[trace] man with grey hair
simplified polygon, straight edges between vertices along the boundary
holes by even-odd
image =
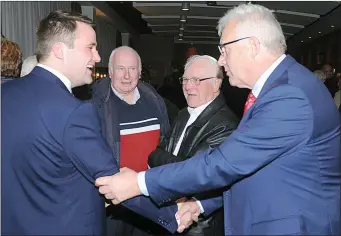
[[[149,156],[148,163],[151,168],[165,164],[183,161],[196,154],[207,149],[212,149],[220,145],[237,127],[239,121],[237,117],[226,104],[224,97],[220,93],[220,89],[223,77],[223,72],[216,59],[210,56],[204,55],[203,56],[195,55],[188,59],[185,65],[184,75],[179,79],[182,86],[184,95],[187,101],[188,107],[181,110],[176,118],[169,136]],[[218,211],[207,217],[202,218],[186,232],[182,235],[201,236],[220,236],[224,235],[223,218],[223,209],[219,209]],[[214,191],[195,196],[197,199],[211,197],[222,196],[222,191]]]
[[[141,64],[141,58],[135,50],[127,46],[122,46],[113,50],[109,58],[108,69],[109,78],[100,79],[93,87],[92,94],[92,99],[99,115],[102,127],[102,132],[115,155],[117,164],[122,167],[128,167],[136,171],[142,171],[148,168],[147,162],[148,156],[164,138],[170,128],[166,107],[162,98],[155,90],[152,86],[140,80],[142,67]],[[120,206],[108,206],[107,211],[108,218],[107,225],[107,235],[141,236],[148,235],[147,231],[154,227],[153,223],[138,215],[131,211]]]
[[[27,76],[25,75],[29,74],[38,63],[37,59],[35,55],[31,56],[25,59],[23,62],[21,70],[20,77]]]
[[[180,197],[216,189],[224,189],[225,235],[340,235],[340,120],[337,109],[326,87],[306,68],[301,65],[290,56],[285,54],[286,45],[284,36],[279,23],[272,12],[263,6],[251,4],[240,4],[226,13],[219,21],[218,31],[221,36],[219,47],[221,54],[218,62],[225,70],[231,85],[251,90],[245,105],[244,115],[237,129],[218,147],[202,152],[187,160],[179,163],[174,163],[137,173],[127,168],[112,177],[97,178],[96,183],[101,193],[112,194],[111,199],[114,204],[129,198],[142,194],[150,196],[159,206]],[[220,197],[200,201],[203,207],[201,211],[205,216],[223,205]],[[178,218],[186,211],[199,212],[199,206],[194,203],[185,203],[177,214]]]
[[[326,73],[322,70],[316,70],[313,72],[316,77],[321,80],[321,82],[325,83],[323,82],[325,82],[327,77]]]

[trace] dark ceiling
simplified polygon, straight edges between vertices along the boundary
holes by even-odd
[[[140,34],[153,34],[174,39],[175,43],[209,43],[216,44],[219,40],[216,29],[217,23],[220,17],[229,9],[236,5],[249,1],[226,1],[190,2],[190,10],[186,12],[180,10],[183,2],[179,1],[175,2],[161,1],[144,1],[118,2],[107,2],[112,8]],[[335,10],[339,11],[341,7],[340,1],[252,1],[252,3],[259,4],[273,10],[282,27],[284,33],[288,41],[295,39],[295,41],[303,42],[322,35],[331,31],[330,27],[339,27],[341,22],[339,14],[332,14]],[[181,15],[187,15],[187,20],[186,25],[183,31],[183,41],[179,42],[179,28]],[[322,18],[328,18],[328,22],[323,22],[324,26],[320,26]],[[307,31],[310,35],[305,35]],[[332,19],[329,15],[333,15]],[[328,31],[325,27],[329,27]]]
[[[112,1],[108,2],[107,2],[116,12],[118,14],[132,26],[135,30],[141,34],[151,34],[152,30],[147,26],[147,22],[143,20],[141,16],[143,14],[135,8],[133,6],[133,2],[131,1],[127,1],[123,2],[119,1],[111,2]]]

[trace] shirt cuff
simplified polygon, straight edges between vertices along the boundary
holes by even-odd
[[[200,201],[198,200],[194,197],[192,197],[196,202],[199,206],[200,210],[200,213],[203,214],[204,213],[204,209]]]
[[[146,196],[150,196],[149,195],[146,184],[145,179],[145,171],[141,172],[139,172],[137,178],[139,188],[142,194]]]

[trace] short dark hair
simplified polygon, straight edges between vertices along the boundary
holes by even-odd
[[[57,10],[52,12],[46,17],[40,21],[36,34],[37,38],[37,43],[36,54],[38,62],[48,56],[51,49],[52,44],[56,42],[61,42],[65,43],[68,47],[72,48],[74,42],[76,27],[76,21],[81,22],[93,25],[92,19],[75,12],[70,12],[63,10]]]

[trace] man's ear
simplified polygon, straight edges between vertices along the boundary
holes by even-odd
[[[59,59],[62,60],[64,59],[64,55],[65,49],[63,48],[67,46],[62,43],[58,42],[59,43],[54,43],[52,46],[52,50],[51,50],[54,56]]]
[[[250,37],[249,41],[250,55],[253,59],[254,58],[259,54],[260,48],[260,43],[257,37]]]
[[[222,79],[218,78],[215,78],[214,89],[214,91],[215,93],[220,91],[220,88],[222,84]]]

